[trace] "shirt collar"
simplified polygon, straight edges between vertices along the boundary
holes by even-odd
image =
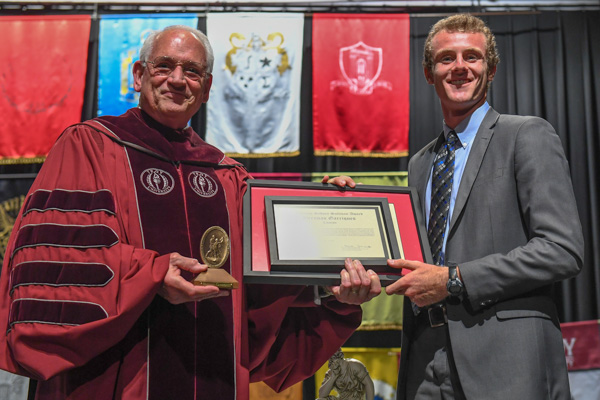
[[[459,123],[454,130],[457,134],[463,148],[467,146],[474,139],[483,119],[490,107],[487,101],[486,101],[468,117]],[[444,122],[443,126],[444,134],[446,138],[452,129]]]

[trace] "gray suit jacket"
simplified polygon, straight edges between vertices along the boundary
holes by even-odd
[[[477,133],[462,178],[451,220],[446,250],[446,261],[458,263],[468,295],[463,300],[448,304],[449,334],[459,377],[467,399],[509,399],[513,400],[570,399],[565,359],[557,312],[550,295],[551,283],[575,276],[581,268],[583,261],[583,238],[568,166],[560,140],[551,125],[542,118],[502,115],[490,108]],[[422,208],[429,174],[435,154],[444,139],[442,135],[413,156],[409,164],[409,185],[417,188]],[[398,389],[398,399],[404,399],[403,387],[406,377],[407,357],[414,326],[413,314],[408,301],[405,302],[401,366]]]

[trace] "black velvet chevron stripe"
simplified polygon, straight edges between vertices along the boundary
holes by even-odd
[[[79,191],[72,191],[57,189],[51,191],[43,190],[37,190],[29,197],[24,208],[23,214],[25,215],[32,210],[43,212],[49,210],[56,210],[68,212],[76,211],[89,213],[103,211],[113,215],[115,214],[115,203],[112,193],[107,190],[101,190],[93,192]]]
[[[11,272],[11,293],[17,286],[32,285],[69,286],[105,286],[114,276],[113,272],[106,264],[92,263],[80,263],[45,261],[31,261],[17,264]]]
[[[23,323],[42,323],[62,325],[80,325],[109,317],[106,312],[99,304],[81,302],[52,300],[26,299],[18,299],[13,302],[10,312],[9,321],[10,329],[14,324]]]
[[[19,250],[26,247],[43,246],[85,248],[93,248],[110,247],[118,243],[118,236],[112,229],[105,225],[90,225],[86,226],[74,225],[42,224],[36,225],[25,225],[19,229],[13,254]]]

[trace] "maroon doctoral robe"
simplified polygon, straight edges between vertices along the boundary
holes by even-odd
[[[171,251],[200,259],[200,239],[208,227],[219,226],[230,235],[231,255],[223,267],[242,282],[242,198],[249,176],[243,167],[200,139],[191,128],[176,130],[164,127],[136,108],[119,117],[102,117],[68,128],[58,139],[30,191],[12,232],[0,280],[0,320],[6,329],[0,340],[0,368],[39,380],[36,399],[155,399],[159,400],[248,399],[248,382],[262,380],[279,391],[313,374],[339,348],[361,321],[360,307],[344,305],[329,297],[319,307],[313,303],[313,289],[302,286],[240,285],[230,296],[173,306],[157,294],[167,270]]]

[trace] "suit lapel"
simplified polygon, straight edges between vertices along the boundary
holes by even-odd
[[[452,217],[450,223],[450,233],[455,224],[465,205],[471,191],[474,182],[480,169],[481,164],[493,134],[493,128],[496,122],[499,117],[499,113],[490,108],[483,120],[477,133],[464,170],[452,213]]]
[[[427,221],[427,217],[425,214],[426,207],[425,206],[427,185],[437,150],[445,140],[443,132],[439,135],[438,139],[430,143],[419,158],[415,162],[415,166],[411,169],[416,173],[414,177],[410,174],[411,181],[409,185],[416,187],[420,200],[424,221]]]

